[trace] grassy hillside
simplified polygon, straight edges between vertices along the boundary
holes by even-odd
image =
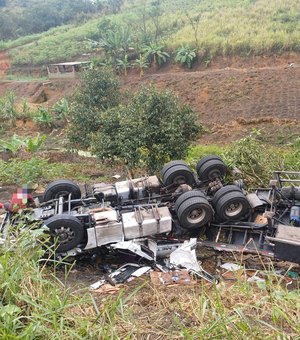
[[[103,15],[77,26],[71,25],[55,28],[47,32],[22,38],[16,41],[0,42],[0,49],[11,48],[11,56],[14,64],[42,64],[56,61],[69,60],[82,53],[92,51],[87,39],[99,37],[98,25],[108,19],[119,27],[129,27],[132,47],[139,53],[145,39],[145,34],[160,45],[165,45],[171,55],[182,45],[188,45],[197,49],[200,55],[207,55],[211,58],[217,55],[225,55],[238,54],[243,55],[273,53],[280,53],[284,51],[296,51],[300,49],[300,2],[296,0],[282,0],[278,1],[258,0],[218,0],[214,1],[206,0],[201,1],[193,0],[186,0],[182,9],[182,1],[176,0],[165,0],[158,6],[154,8],[149,1],[133,0],[125,2],[119,14]]]

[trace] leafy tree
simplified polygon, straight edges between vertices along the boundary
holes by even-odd
[[[163,51],[163,47],[152,43],[150,43],[147,47],[146,45],[145,51],[148,58],[152,61],[155,66],[160,66],[167,61],[168,58],[170,58],[170,56],[167,52]]]
[[[175,59],[175,61],[180,63],[186,66],[190,69],[191,69],[195,60],[197,56],[196,51],[196,49],[193,49],[187,46],[188,47],[181,47],[177,52]]]
[[[117,13],[120,11],[122,6],[124,2],[124,0],[94,0],[93,2],[98,9],[99,10],[103,11],[109,14],[110,13],[116,14]]]
[[[188,19],[191,25],[193,31],[195,42],[196,47],[199,49],[199,44],[198,33],[200,21],[201,16],[200,15],[192,16],[188,13],[190,12],[186,12],[186,16]]]
[[[103,68],[88,70],[82,74],[80,82],[70,104],[70,123],[68,131],[68,136],[71,146],[78,148],[88,148],[90,144],[90,137],[91,133],[98,131],[101,121],[101,116],[108,108],[113,107],[119,104],[120,98],[119,84],[117,80],[109,70]]]
[[[105,158],[122,160],[130,169],[140,166],[145,166],[151,171],[157,171],[163,164],[171,159],[182,158],[186,156],[188,147],[190,143],[197,135],[200,129],[196,122],[196,117],[191,108],[185,105],[181,105],[176,97],[168,91],[160,91],[151,86],[141,88],[128,105],[113,108],[102,113],[97,131],[94,132],[92,140],[92,150],[98,157]]]
[[[127,76],[127,72],[128,68],[132,67],[131,66],[131,64],[128,60],[128,56],[127,53],[123,59],[117,59],[116,68],[119,70],[123,71],[125,76]]]
[[[17,1],[13,3],[7,1],[5,8],[4,6],[6,1],[0,0],[0,35],[1,39],[12,39],[24,35],[41,32],[62,24],[70,22],[75,19],[81,18],[97,11],[97,6],[88,0],[49,0],[39,1],[35,0]]]
[[[113,62],[114,62],[124,56],[129,50],[130,45],[131,41],[131,36],[130,32],[129,27],[119,26],[113,25],[108,21],[104,21],[100,26],[104,25],[111,28],[103,30],[99,27],[98,41],[93,41],[95,47],[100,47],[104,50],[107,57],[111,57]]]
[[[140,55],[140,58],[136,59],[133,64],[133,66],[137,66],[139,68],[140,74],[140,79],[144,74],[144,70],[148,68],[149,66],[149,65],[146,60],[145,55],[144,57],[141,53]]]
[[[149,11],[149,15],[155,28],[155,41],[157,44],[158,40],[158,39],[161,33],[161,22],[162,10],[161,5],[162,1],[160,0],[153,0],[151,3],[150,9]]]

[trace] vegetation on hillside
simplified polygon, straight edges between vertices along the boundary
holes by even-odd
[[[46,31],[54,27],[71,22],[79,24],[83,22],[96,13],[117,13],[120,9],[123,0],[99,0],[95,1],[85,0],[48,0],[44,1],[30,0],[1,0],[0,5],[0,14],[1,18],[0,25],[0,36],[1,40],[15,39],[19,37]]]
[[[142,88],[132,97],[130,101],[126,100],[126,96],[122,96],[120,88],[116,79],[111,72],[102,68],[86,71],[83,76],[71,103],[70,122],[68,132],[71,148],[90,148],[100,159],[121,160],[131,169],[144,166],[151,171],[157,171],[166,162],[173,158],[182,158],[186,156],[188,145],[195,139],[200,128],[197,124],[196,116],[190,107],[180,104],[177,98],[168,91],[156,90],[153,86]]]
[[[295,0],[287,0],[270,2],[266,0],[218,0],[212,2],[208,0],[189,0],[184,2],[184,9],[181,1],[159,0],[151,1],[131,0],[119,5],[120,12],[116,13],[112,11],[99,13],[99,18],[94,18],[83,23],[72,24],[51,29],[51,31],[22,38],[18,40],[8,42],[4,41],[0,42],[0,48],[7,48],[20,45],[11,51],[11,56],[15,64],[42,64],[54,61],[69,60],[82,53],[92,52],[94,47],[106,53],[110,47],[103,40],[103,35],[110,35],[109,40],[116,50],[111,49],[115,59],[123,60],[126,54],[130,53],[129,59],[136,58],[152,44],[164,47],[166,53],[175,59],[177,52],[184,47],[190,50],[195,50],[200,62],[207,62],[217,55],[229,55],[236,54],[245,55],[271,53],[280,53],[284,51],[298,51],[300,35],[300,2]],[[126,32],[127,48],[122,45],[120,32]],[[26,42],[35,42],[26,46]],[[91,44],[92,40],[99,44]]]

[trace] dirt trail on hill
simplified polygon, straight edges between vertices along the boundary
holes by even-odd
[[[244,58],[240,57],[217,57],[207,69],[202,63],[197,64],[192,70],[186,70],[179,66],[170,63],[158,70],[153,67],[147,70],[143,78],[139,77],[138,70],[130,69],[127,77],[121,77],[121,83],[122,89],[135,91],[140,85],[152,83],[159,88],[172,90],[176,93],[182,102],[190,104],[197,113],[200,121],[210,131],[198,141],[204,143],[226,143],[244,137],[253,127],[263,130],[266,141],[275,142],[294,140],[295,136],[299,135],[300,113],[300,53],[287,53],[281,56],[265,56]],[[76,84],[75,80],[69,81],[53,81],[44,83],[35,81],[3,82],[0,77],[0,97],[8,90],[13,91],[19,100],[24,99],[31,103],[38,103],[35,99],[40,92],[44,91],[47,101],[41,105],[50,106],[63,97],[67,97],[71,95]],[[3,51],[0,55],[0,65],[7,62],[7,57]]]
[[[152,83],[161,88],[172,90],[178,95],[182,102],[188,102],[198,114],[201,122],[210,129],[211,135],[205,137],[205,142],[221,142],[233,140],[242,136],[253,127],[267,129],[269,133],[287,128],[292,131],[299,128],[300,116],[300,67],[294,66],[276,66],[259,68],[241,69],[231,68],[191,72],[173,72],[147,75],[141,80],[134,77],[122,80],[124,86],[136,90],[140,83]]]

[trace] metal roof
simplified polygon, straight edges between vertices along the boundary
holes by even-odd
[[[91,61],[80,61],[76,62],[69,62],[61,63],[53,64],[49,64],[49,66],[71,66],[85,64],[91,63]]]

